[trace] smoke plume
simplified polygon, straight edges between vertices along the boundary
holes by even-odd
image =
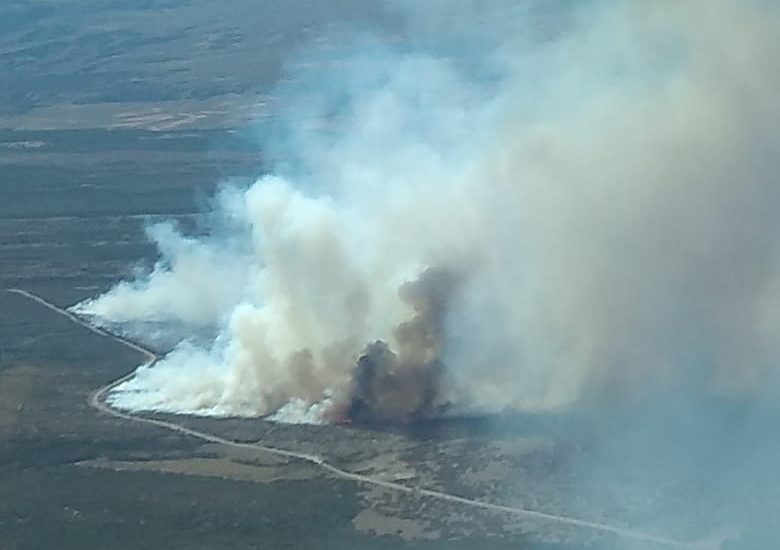
[[[397,352],[390,348],[386,342],[379,340],[368,345],[358,361],[351,388],[345,399],[341,400],[346,406],[345,417],[359,421],[388,421],[400,423],[432,417],[443,411],[445,404],[441,400],[441,390],[444,365],[441,355],[444,342],[443,325],[447,305],[454,283],[453,276],[446,271],[427,269],[416,281],[402,285],[398,292],[401,299],[415,310],[413,317],[397,326],[393,334]]]
[[[285,114],[263,147],[278,166],[247,188],[226,187],[215,201],[211,236],[189,237],[167,223],[148,231],[161,253],[154,269],[75,309],[111,321],[168,321],[212,329],[218,335],[208,344],[186,339],[156,365],[142,368],[110,396],[123,408],[217,415],[271,415],[287,421],[319,421],[347,416],[403,422],[448,411],[557,411],[641,402],[658,393],[735,402],[777,397],[780,350],[780,204],[777,89],[780,84],[778,9],[772,2],[682,1],[675,2],[554,4],[487,3],[477,17],[466,2],[399,5],[410,16],[406,42],[359,48],[350,61],[302,80],[321,92]]]

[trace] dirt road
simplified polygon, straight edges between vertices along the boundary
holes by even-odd
[[[102,413],[125,420],[159,427],[206,441],[235,448],[258,450],[277,456],[312,463],[337,477],[372,486],[378,486],[391,490],[420,497],[426,497],[522,518],[555,523],[609,534],[625,539],[642,542],[656,547],[696,549],[702,550],[708,546],[700,543],[688,543],[656,536],[629,528],[526,509],[491,503],[462,497],[438,491],[406,485],[346,471],[327,462],[320,456],[264,445],[260,443],[245,443],[228,440],[218,436],[196,430],[171,422],[128,413],[111,407],[105,401],[105,397],[113,389],[133,376],[132,372],[91,393],[88,404]],[[24,296],[101,336],[112,339],[136,351],[146,359],[147,364],[152,364],[160,359],[156,353],[135,342],[91,324],[71,312],[27,291],[20,289],[8,289],[6,291]]]

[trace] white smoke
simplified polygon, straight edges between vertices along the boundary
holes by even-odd
[[[279,419],[319,421],[350,391],[358,359],[368,343],[381,339],[395,346],[394,328],[415,314],[399,297],[398,288],[432,266],[457,273],[460,283],[447,308],[443,350],[445,399],[461,410],[554,410],[594,402],[607,395],[634,400],[650,387],[685,388],[699,395],[742,396],[776,392],[780,339],[780,184],[779,113],[775,92],[780,84],[777,6],[758,0],[742,2],[685,0],[673,2],[588,4],[547,34],[539,32],[528,12],[503,14],[507,3],[497,2],[482,23],[451,28],[491,39],[482,43],[486,74],[429,44],[424,51],[382,52],[369,77],[346,74],[348,105],[329,118],[328,130],[295,135],[294,176],[268,175],[219,203],[218,210],[237,229],[203,238],[185,237],[166,224],[150,231],[162,258],[152,271],[76,308],[111,321],[166,320],[218,327],[219,335],[209,347],[184,342],[156,365],[142,368],[110,397],[123,408],[217,415],[276,415]],[[501,33],[483,22],[502,21]]]
[[[239,302],[255,268],[250,258],[241,258],[238,251],[226,247],[223,241],[200,240],[182,235],[172,223],[163,222],[149,227],[147,234],[149,238],[157,247],[162,258],[148,275],[140,275],[138,279],[119,283],[111,292],[98,298],[85,301],[73,308],[79,313],[88,314],[118,323],[140,320],[149,321],[161,321],[178,320],[191,325],[211,325]]]

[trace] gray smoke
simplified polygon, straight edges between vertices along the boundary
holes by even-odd
[[[173,322],[219,334],[210,344],[187,339],[156,365],[142,368],[110,396],[122,408],[195,414],[268,416],[279,421],[320,422],[336,419],[405,422],[447,413],[516,411],[574,416],[589,425],[569,437],[587,437],[592,452],[580,461],[571,497],[584,498],[596,509],[626,510],[625,523],[691,540],[719,524],[737,532],[732,548],[762,549],[777,547],[778,490],[780,368],[780,101],[780,5],[766,0],[662,0],[650,2],[456,2],[399,2],[409,21],[405,43],[362,42],[350,62],[303,80],[316,92],[281,118],[283,130],[264,140],[266,153],[285,162],[247,188],[228,188],[219,196],[213,217],[223,221],[213,235],[194,239],[167,225],[150,230],[162,257],[152,271],[76,308],[112,321]]]
[[[575,7],[513,8],[503,1],[485,5],[474,20],[470,2],[447,3],[447,25],[435,24],[443,5],[405,6],[415,12],[407,44],[362,50],[333,77],[346,84],[340,88],[318,73],[321,97],[290,115],[290,129],[272,142],[287,160],[277,176],[266,175],[248,188],[225,191],[215,214],[234,230],[195,240],[167,226],[150,231],[163,257],[153,271],[77,308],[112,320],[166,320],[215,327],[219,335],[209,347],[186,341],[155,367],[142,370],[113,396],[125,407],[206,414],[279,415],[286,418],[324,419],[352,392],[378,400],[383,379],[417,394],[404,412],[378,412],[379,416],[413,417],[428,398],[460,411],[557,411],[597,405],[607,398],[636,403],[652,389],[675,388],[685,395],[743,401],[776,397],[780,317],[778,142],[778,8],[770,2],[687,1],[634,4],[588,3]],[[437,314],[435,330],[418,320],[420,304],[400,296],[397,288],[443,266],[457,266],[458,288]],[[434,363],[421,388],[398,373],[415,371]],[[424,344],[436,349],[430,357],[405,348]],[[325,118],[327,125],[299,124],[304,116]]]

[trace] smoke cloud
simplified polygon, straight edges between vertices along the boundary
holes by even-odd
[[[441,25],[441,5],[398,4],[411,18],[406,43],[363,48],[335,74],[318,73],[312,80],[323,92],[285,118],[287,127],[264,142],[284,163],[246,188],[226,188],[214,203],[220,229],[204,237],[188,237],[167,223],[148,230],[161,255],[153,270],[75,308],[109,321],[169,321],[213,329],[217,335],[209,345],[185,340],[155,366],[142,368],[110,397],[124,408],[216,415],[272,415],[290,421],[322,421],[347,415],[403,422],[448,411],[550,411],[598,409],[605,402],[628,407],[658,394],[743,402],[777,397],[780,322],[779,109],[775,92],[780,84],[778,9],[772,2],[687,1],[640,3],[529,4],[522,9],[500,2],[488,3],[476,18],[466,2],[446,3],[447,25]]]
[[[295,82],[310,93],[262,136],[264,156],[278,160],[249,187],[226,186],[215,199],[209,225],[190,237],[167,222],[148,229],[161,254],[155,267],[74,309],[105,321],[158,327],[165,322],[192,333],[155,365],[142,367],[108,397],[117,407],[191,414],[265,416],[283,422],[365,421],[402,423],[448,414],[512,411],[573,416],[586,425],[568,439],[587,438],[589,450],[572,473],[572,502],[584,498],[593,509],[625,511],[624,523],[685,540],[709,537],[711,548],[775,548],[780,537],[772,522],[780,515],[777,424],[780,389],[780,115],[780,5],[764,0],[686,0],[643,2],[528,2],[456,0],[392,4],[408,19],[404,43],[361,40],[352,56]]]
[[[368,345],[358,362],[349,394],[338,402],[346,404],[345,417],[353,420],[386,421],[404,423],[437,415],[442,412],[446,404],[441,401],[441,390],[444,367],[441,356],[444,342],[443,322],[454,282],[452,274],[441,270],[426,269],[417,281],[402,285],[399,291],[400,298],[414,309],[414,316],[396,327],[393,335],[397,353],[390,348],[387,343],[380,340]]]

